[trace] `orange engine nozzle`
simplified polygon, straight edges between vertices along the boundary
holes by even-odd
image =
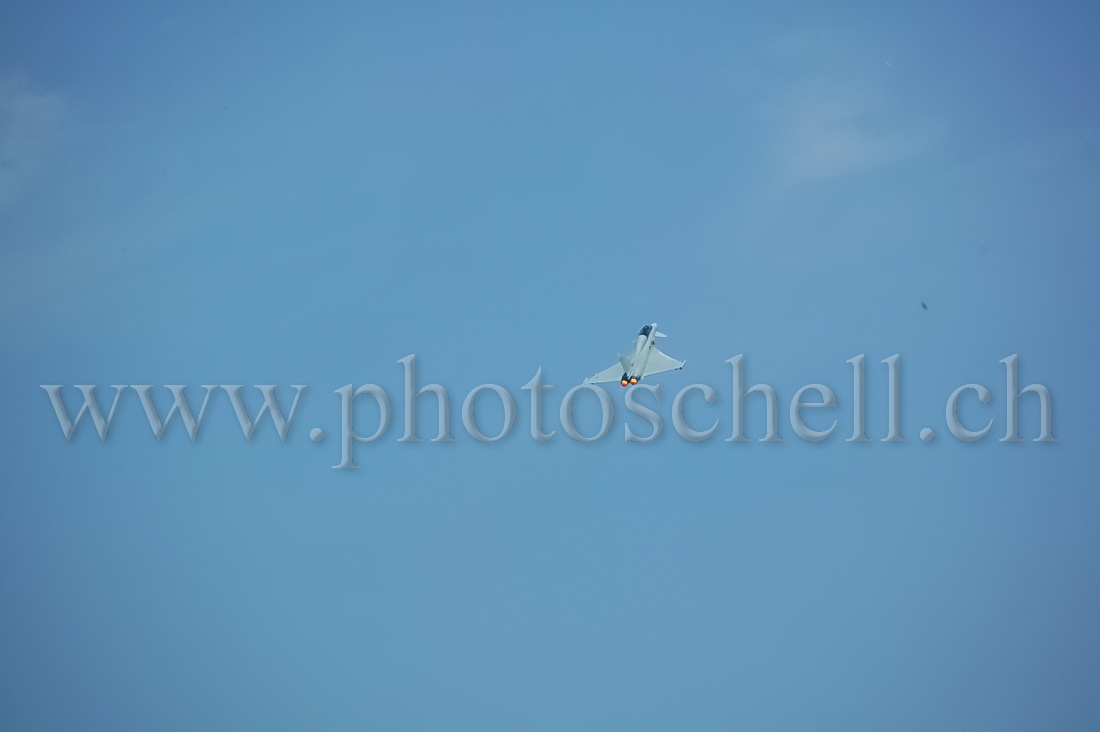
[[[621,386],[625,387],[628,385],[628,381],[624,379],[624,380],[621,381]]]
[[[636,378],[632,378],[628,381],[631,382],[629,383],[633,385],[638,383],[638,379]]]

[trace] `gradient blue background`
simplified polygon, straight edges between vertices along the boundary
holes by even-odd
[[[14,730],[730,730],[1060,730],[1100,728],[1100,553],[1095,386],[1100,177],[1099,10],[1088,3],[829,3],[809,5],[681,4],[336,3],[276,9],[267,4],[17,3],[0,10],[0,321],[2,385],[0,523],[0,728]],[[686,370],[660,377],[662,414],[687,383],[713,384],[722,401],[689,409],[696,427],[722,420],[712,441],[688,445],[670,430],[653,444],[624,444],[622,409],[605,441],[582,446],[561,432],[555,412],[565,390],[609,364],[643,324],[657,320]],[[40,384],[116,384],[192,384],[247,384],[309,384],[285,444],[267,420],[246,443],[224,393],[215,396],[197,443],[175,421],[157,445],[134,393],[124,395],[106,445],[85,422],[66,443]],[[379,382],[399,401],[402,356],[418,354],[419,380],[451,389],[454,443],[400,443],[401,409],[384,440],[357,448],[359,470],[338,470],[339,386]],[[778,389],[783,444],[730,443],[730,356],[745,353],[748,379]],[[457,409],[468,390],[486,381],[507,386],[519,400],[520,418],[510,438],[487,446],[465,435]],[[1039,381],[1053,393],[1055,444],[1038,443],[1037,399],[1020,399],[1022,443],[1004,443],[1005,373],[998,360],[1019,353],[1021,386]],[[828,442],[807,445],[791,433],[785,405],[800,385],[830,384],[840,406],[806,415],[813,428],[841,421]],[[991,388],[990,406],[969,398],[962,415],[972,428],[996,420],[985,441],[962,445],[946,433],[942,405],[955,387],[972,381]],[[849,357],[867,354],[869,444],[851,444]],[[901,353],[904,444],[885,444],[885,357]],[[525,383],[540,366],[548,383],[546,445],[528,438]],[[422,400],[420,435],[434,436],[433,403]],[[594,432],[593,401],[577,402],[580,427]],[[763,412],[750,401],[749,435],[763,436]],[[501,423],[489,398],[481,415],[487,432]],[[368,433],[377,412],[361,404],[357,423]]]

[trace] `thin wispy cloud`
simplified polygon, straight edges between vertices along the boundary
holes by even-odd
[[[66,115],[66,102],[60,93],[37,90],[23,74],[0,74],[0,208],[12,205],[47,171],[62,141]]]
[[[864,81],[840,79],[806,81],[795,88],[781,104],[778,111],[781,122],[777,128],[777,161],[785,178],[796,180],[828,180],[875,169],[913,157],[927,147],[934,137],[932,125],[926,121],[902,120],[892,107],[890,97],[883,89]]]
[[[781,185],[808,182],[823,182],[880,169],[913,158],[934,144],[941,126],[929,117],[915,117],[891,81],[892,63],[875,50],[852,48],[838,32],[810,31],[786,34],[772,41],[768,54],[773,63],[776,83],[764,110],[772,135],[771,144],[774,179]]]

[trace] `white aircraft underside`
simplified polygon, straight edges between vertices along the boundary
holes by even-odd
[[[637,383],[645,377],[672,370],[682,369],[686,362],[677,360],[660,351],[656,346],[656,338],[666,336],[657,330],[657,324],[653,323],[642,328],[633,345],[633,349],[630,355],[626,356],[620,354],[618,362],[612,366],[586,379],[584,383],[619,382],[624,387]]]

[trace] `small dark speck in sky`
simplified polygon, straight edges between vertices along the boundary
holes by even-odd
[[[925,310],[929,309],[925,301],[922,300],[921,303],[921,307]]]

